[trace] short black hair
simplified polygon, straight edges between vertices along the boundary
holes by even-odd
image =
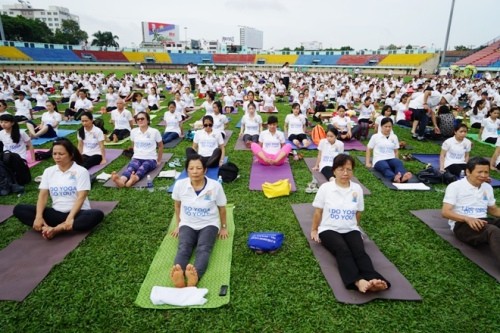
[[[466,165],[466,169],[470,172],[474,172],[473,171],[477,165],[485,165],[489,167],[489,162],[486,158],[482,157],[476,157],[478,156],[470,158]]]

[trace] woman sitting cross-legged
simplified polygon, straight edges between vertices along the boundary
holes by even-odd
[[[199,155],[187,155],[185,167],[189,177],[176,181],[171,197],[175,201],[174,206],[177,226],[171,235],[179,238],[178,249],[171,272],[171,279],[176,288],[196,286],[204,274],[208,266],[210,255],[217,238],[224,240],[228,237],[226,221],[226,206],[227,200],[221,185],[216,181],[206,177],[207,166],[205,160]],[[194,250],[195,258],[194,264],[188,264]]]
[[[259,138],[259,144],[252,142],[251,147],[252,152],[257,158],[259,163],[265,165],[274,165],[278,166],[282,165],[292,149],[290,144],[285,143],[285,137],[283,132],[277,130],[278,120],[276,116],[269,116],[267,121],[268,129],[260,133]]]
[[[320,171],[325,177],[329,181],[332,177],[332,165],[334,160],[337,155],[344,152],[344,143],[337,139],[338,135],[338,131],[333,127],[328,127],[326,133],[326,138],[320,140],[318,147],[318,153],[316,162],[313,168],[314,171]]]
[[[207,115],[202,118],[204,129],[196,131],[193,141],[193,146],[186,149],[186,156],[188,157],[194,155],[200,155],[208,167],[216,167],[223,164],[225,149],[224,140],[220,131],[213,131],[214,119],[211,115]]]

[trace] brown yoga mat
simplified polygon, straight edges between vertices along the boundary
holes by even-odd
[[[0,205],[0,223],[4,222],[5,221],[10,217],[11,217],[13,213],[14,205]]]
[[[55,265],[61,262],[91,231],[61,234],[49,241],[44,239],[39,232],[29,230],[20,238],[10,243],[7,247],[0,251],[0,300],[4,300],[23,301],[31,292],[45,277]],[[106,216],[113,210],[118,203],[117,201],[91,201],[90,203],[92,208],[102,210]]]
[[[365,234],[364,239],[364,245],[367,252],[372,260],[375,269],[391,283],[391,288],[385,291],[363,294],[357,291],[346,289],[339,274],[335,257],[320,244],[311,239],[310,233],[314,208],[310,203],[306,204],[293,204],[292,208],[308,241],[313,253],[318,261],[322,271],[336,298],[340,302],[350,304],[363,304],[378,298],[383,299],[418,301],[422,300],[421,296],[417,293],[410,283],[382,253],[375,244]]]
[[[313,171],[313,167],[314,167],[316,162],[316,158],[304,158],[304,160],[309,169],[313,176],[318,182],[319,186],[327,182],[328,181],[320,171]],[[370,195],[371,191],[362,184],[356,177],[352,177],[352,181],[359,184],[361,186],[364,195]]]
[[[172,153],[163,153],[161,164],[160,162],[155,169],[148,173],[151,177],[151,179],[154,179],[160,173],[163,168],[165,164],[173,155]],[[144,177],[131,187],[137,188],[146,187],[147,185],[147,175]],[[104,183],[104,186],[107,187],[117,188],[117,185],[112,181],[114,180],[110,179]],[[120,175],[127,169],[127,165],[126,165],[117,173]]]
[[[410,211],[411,213],[422,221],[442,238],[448,242],[454,247],[462,252],[463,255],[472,261],[498,281],[500,283],[500,267],[497,262],[496,259],[488,246],[484,245],[477,247],[473,247],[457,239],[451,230],[447,219],[443,218],[439,209],[427,209],[421,210]]]

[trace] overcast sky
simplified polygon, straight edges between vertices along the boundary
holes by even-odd
[[[185,31],[189,39],[221,40],[222,36],[235,38],[235,44],[239,44],[239,25],[249,26],[263,31],[265,49],[301,46],[300,42],[320,41],[324,48],[348,45],[356,49],[376,49],[381,45],[388,45],[392,43],[398,45],[416,45],[443,48],[451,4],[451,0],[269,0],[191,0],[163,1],[157,0],[137,1],[128,0],[114,1],[90,0],[77,1],[71,0],[30,0],[34,8],[46,8],[50,5],[68,7],[71,13],[80,16],[80,25],[90,36],[98,30],[109,31],[118,36],[120,46],[129,46],[138,45],[142,40],[141,21],[168,23],[179,25],[181,40],[185,40]],[[500,36],[500,25],[498,17],[500,10],[500,0],[456,0],[448,50],[457,45],[476,46]],[[12,4],[18,1],[0,0],[0,4]]]

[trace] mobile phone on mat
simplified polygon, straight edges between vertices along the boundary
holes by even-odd
[[[226,285],[222,285],[220,289],[219,296],[226,296],[228,288],[228,286]]]

